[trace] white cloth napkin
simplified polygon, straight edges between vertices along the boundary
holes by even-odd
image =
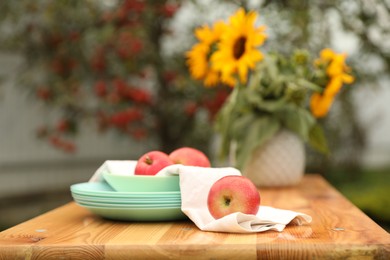
[[[228,175],[241,175],[240,171],[232,167],[214,168],[208,168],[191,166],[187,166],[176,164],[167,167],[161,170],[157,175],[180,175],[181,202],[182,200],[181,208],[183,212],[195,223],[198,228],[204,231],[224,232],[235,233],[250,233],[267,231],[268,230],[283,231],[286,225],[294,221],[299,225],[305,222],[310,223],[313,219],[308,215],[288,210],[278,209],[267,206],[260,206],[258,213],[254,215],[239,213],[233,213],[217,220],[213,218],[208,209],[207,204],[208,193],[212,185],[221,178]],[[89,181],[102,181],[101,175],[102,171],[110,171],[115,174],[121,174],[126,173],[130,174],[127,167],[135,167],[134,161],[106,161],[95,173]]]
[[[134,175],[134,170],[136,166],[137,162],[138,161],[130,160],[107,160],[98,168],[90,179],[89,182],[98,182],[103,181],[102,173],[107,172],[118,175]]]
[[[208,168],[179,165],[173,165],[165,168],[156,175],[180,174],[180,184],[182,204],[181,207],[183,212],[196,224],[199,229],[206,231],[226,232],[237,233],[247,233],[260,232],[270,230],[282,231],[286,225],[295,220],[297,224],[302,224],[303,222],[310,223],[312,219],[309,215],[288,210],[283,210],[261,205],[257,215],[251,215],[240,213],[233,213],[217,220],[213,218],[208,209],[207,204],[208,193],[212,185],[221,178],[228,175],[241,175],[240,171],[234,168],[229,167],[223,168]]]

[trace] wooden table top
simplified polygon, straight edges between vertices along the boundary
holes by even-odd
[[[165,258],[174,259],[178,258],[191,259],[305,259],[322,258],[330,259],[361,258],[390,259],[390,235],[344,197],[319,175],[311,175],[307,174],[298,186],[289,188],[275,188],[261,189],[262,204],[284,209],[288,209],[308,214],[313,217],[312,223],[300,226],[288,225],[283,232],[270,231],[252,234],[232,234],[200,231],[190,220],[174,222],[122,222],[106,220],[101,218],[72,202],[35,218],[15,226],[0,233],[0,259],[161,259]]]

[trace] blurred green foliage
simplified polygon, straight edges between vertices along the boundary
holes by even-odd
[[[326,178],[342,193],[354,204],[381,225],[389,231],[390,231],[390,195],[389,197],[390,179],[389,175],[390,171],[390,168],[380,169],[365,169],[358,172],[354,172],[349,169],[344,169],[338,168],[330,171],[326,174]]]

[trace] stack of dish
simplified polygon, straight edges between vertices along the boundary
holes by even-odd
[[[187,217],[181,212],[181,198],[179,186],[179,176],[131,176],[115,175],[106,173],[102,175],[106,181],[100,182],[91,182],[75,184],[70,187],[72,196],[76,203],[96,214],[109,219],[136,221],[166,221],[184,219]]]

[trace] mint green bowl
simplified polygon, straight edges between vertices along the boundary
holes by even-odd
[[[103,177],[112,188],[117,191],[122,192],[161,192],[176,191],[180,191],[179,180],[179,176],[161,176],[127,175],[120,175],[104,172]]]

